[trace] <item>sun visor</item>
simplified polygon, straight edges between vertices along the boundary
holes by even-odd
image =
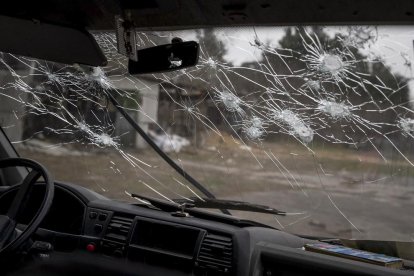
[[[31,20],[4,16],[0,16],[0,32],[1,36],[0,43],[0,51],[13,54],[20,55],[56,62],[67,64],[72,64],[77,63],[92,66],[103,66],[107,64],[107,60],[92,35],[85,30],[71,27],[57,25]]]

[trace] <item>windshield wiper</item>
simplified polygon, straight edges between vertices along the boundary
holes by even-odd
[[[107,96],[110,101],[124,117],[131,125],[141,136],[156,152],[160,157],[164,160],[178,173],[182,176],[190,183],[202,192],[206,196],[213,199],[215,198],[214,194],[213,194],[184,170],[183,168],[178,165],[163,151],[159,148],[156,144],[146,133],[135,121],[123,108],[111,94],[107,92]],[[219,209],[225,214],[231,215],[229,211],[225,209]]]
[[[185,217],[188,215],[203,219],[212,220],[229,224],[235,225],[239,227],[248,227],[255,226],[267,228],[281,230],[272,226],[261,223],[256,221],[248,220],[230,215],[225,215],[196,208],[190,204],[188,200],[183,203],[177,203],[181,200],[171,200],[169,201],[156,198],[149,197],[136,194],[131,194],[131,198],[132,197],[137,199],[142,202],[136,205],[142,206],[146,206],[150,208],[155,208],[162,211],[167,212],[171,212],[172,216]]]
[[[240,211],[245,211],[270,214],[284,216],[288,215],[285,211],[281,211],[271,207],[263,205],[246,202],[242,201],[228,200],[221,199],[203,198],[191,198],[192,202],[185,199],[175,199],[174,202],[181,204],[186,204],[187,208],[196,207],[196,208],[217,209],[222,209]]]
[[[220,210],[224,209],[228,210],[243,211],[262,213],[284,216],[288,215],[288,213],[276,209],[268,206],[251,203],[247,202],[239,201],[218,199],[204,198],[191,198],[191,201],[184,199],[173,199],[170,201],[166,201],[145,196],[135,194],[131,194],[132,197],[148,202],[155,207],[156,207],[165,211],[189,211],[193,208],[220,209]]]
[[[283,216],[287,215],[287,213],[268,206],[239,201],[216,199],[214,195],[179,166],[165,153],[161,150],[139,125],[135,122],[110,93],[106,95],[112,103],[124,117],[154,150],[172,167],[189,182],[196,187],[208,197],[206,198],[193,198],[192,201],[178,199],[168,202],[168,208],[173,208],[180,207],[182,210],[194,207],[212,209],[219,209],[225,214],[232,215],[228,210],[245,211],[264,213]],[[130,195],[136,198],[143,199],[149,202],[154,206],[159,207],[160,201],[134,194]],[[163,207],[160,209],[166,208],[166,204],[162,203]],[[174,203],[178,205],[174,207]]]

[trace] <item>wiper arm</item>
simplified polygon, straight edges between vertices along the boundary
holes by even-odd
[[[219,222],[230,223],[237,226],[241,227],[256,226],[275,229],[274,227],[255,221],[248,220],[232,216],[219,214],[212,212],[207,212],[207,214],[205,210],[198,209],[187,200],[184,201],[184,203],[178,203],[180,200],[169,201],[150,197],[137,194],[131,194],[131,197],[135,198],[143,202],[140,205],[144,204],[149,206],[154,207],[165,212],[170,212],[177,216],[182,216],[188,213],[196,217],[210,220],[213,219]]]
[[[284,211],[281,211],[271,207],[263,205],[246,202],[240,201],[228,200],[208,198],[191,198],[192,201],[190,202],[184,199],[175,199],[174,202],[181,204],[186,204],[186,208],[196,207],[198,208],[217,209],[221,209],[241,211],[246,211],[271,214],[276,215],[285,216],[288,214]]]
[[[107,93],[107,96],[110,101],[131,125],[141,136],[156,152],[161,158],[165,161],[178,173],[182,176],[190,183],[202,192],[206,196],[209,198],[215,198],[214,194],[213,194],[206,188],[185,171],[185,170],[178,165],[163,151],[159,148],[156,144],[145,132],[135,121],[123,108],[116,100],[111,93]],[[225,214],[231,215],[229,211],[221,208],[221,212]]]
[[[135,194],[131,194],[132,197],[145,201],[156,207],[165,211],[188,211],[192,208],[220,209],[224,209],[264,213],[283,216],[290,214],[276,209],[268,206],[239,201],[218,199],[202,198],[191,198],[192,201],[188,201],[187,199],[176,199],[169,201],[162,200],[140,195]]]

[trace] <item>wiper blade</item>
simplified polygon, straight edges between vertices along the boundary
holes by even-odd
[[[271,207],[263,205],[246,202],[240,201],[229,200],[206,198],[191,198],[192,202],[185,199],[175,199],[174,202],[181,204],[186,204],[186,208],[196,207],[198,208],[217,209],[221,209],[241,211],[245,211],[263,213],[271,214],[276,215],[285,216],[288,214],[284,211],[281,211]]]
[[[132,194],[131,196],[135,198],[149,202],[152,205],[158,208],[162,209],[166,211],[173,211],[180,210],[184,211],[193,208],[220,209],[232,210],[239,211],[245,211],[270,214],[276,215],[283,216],[294,214],[300,214],[298,213],[287,213],[268,206],[246,202],[240,201],[218,199],[204,198],[191,198],[190,201],[187,199],[174,199],[170,201],[166,201],[140,195]]]
[[[172,212],[180,210],[181,208],[180,204],[173,201],[168,201],[150,197],[132,193],[130,196],[137,199],[143,203],[146,204],[150,205],[164,211],[168,212]]]
[[[154,207],[165,212],[170,212],[177,215],[187,212],[196,217],[209,220],[213,219],[219,222],[229,223],[241,227],[256,226],[275,229],[274,227],[254,221],[244,219],[228,215],[211,212],[207,212],[204,210],[193,208],[194,206],[187,200],[183,203],[178,203],[180,200],[169,201],[150,197],[137,194],[131,194],[131,197],[136,198],[143,203],[139,205],[145,204],[145,205]]]
[[[117,101],[111,93],[107,93],[107,96],[110,101],[124,117],[138,133],[156,152],[161,158],[165,161],[178,173],[182,176],[190,183],[203,193],[206,196],[210,198],[215,198],[214,194],[212,194],[209,190],[196,180],[190,175],[181,167],[174,162],[168,155],[159,148],[156,144],[146,133],[135,121],[123,108]],[[229,211],[225,209],[221,209],[221,212],[228,215],[231,215]]]

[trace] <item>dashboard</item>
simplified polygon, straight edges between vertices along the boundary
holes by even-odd
[[[188,216],[178,216],[173,212],[168,212],[146,206],[128,204],[107,199],[87,189],[72,184],[56,183],[55,197],[50,211],[34,239],[49,242],[53,245],[55,252],[64,252],[73,256],[87,256],[89,266],[100,263],[107,264],[114,262],[119,264],[111,267],[119,273],[127,275],[126,271],[132,269],[132,275],[198,275],[202,276],[213,275],[306,275],[311,271],[320,275],[412,275],[409,270],[396,270],[320,254],[303,250],[304,244],[316,242],[273,229],[250,225],[235,217],[205,212],[192,213]],[[23,224],[29,222],[42,198],[42,185],[36,185],[33,195],[19,222]],[[0,212],[5,213],[17,189],[12,188],[0,194]]]

